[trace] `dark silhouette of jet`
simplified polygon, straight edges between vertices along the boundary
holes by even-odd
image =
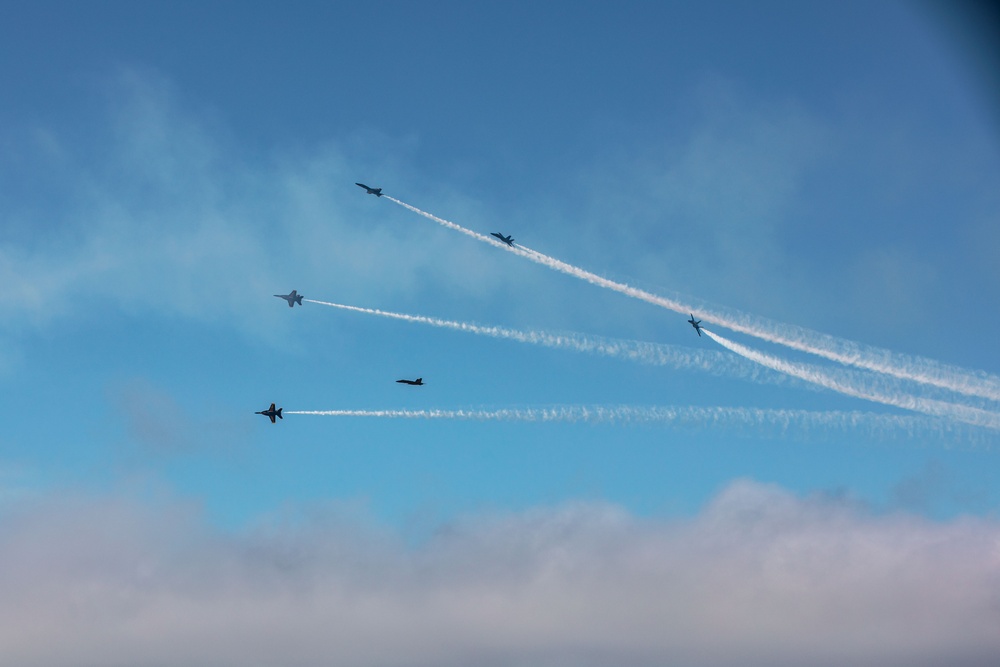
[[[355,183],[360,187],[365,188],[368,194],[372,194],[378,197],[382,197],[382,188],[372,188],[364,184],[360,183]]]
[[[691,314],[691,319],[687,320],[693,326],[700,337],[701,335],[701,328],[700,326],[701,320],[695,320],[693,314]]]
[[[302,295],[298,295],[296,290],[292,290],[290,294],[285,295],[276,294],[272,296],[285,299],[288,303],[289,307],[293,307],[297,303],[302,306]]]
[[[514,240],[511,235],[505,236],[500,233],[495,232],[490,235],[497,238],[501,241],[507,244],[508,246],[513,247],[513,242]]]
[[[399,383],[416,386],[421,386],[424,384],[421,377],[415,380],[411,380],[401,379],[395,382]]]
[[[272,423],[276,423],[276,417],[283,420],[282,413],[282,408],[275,408],[275,404],[271,402],[269,409],[262,411],[255,412],[255,414],[263,415],[269,417]]]

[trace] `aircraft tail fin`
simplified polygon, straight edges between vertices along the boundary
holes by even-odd
[[[276,412],[276,416],[280,419],[283,419],[282,414],[282,408],[278,408]]]
[[[302,295],[298,295],[296,298],[296,302],[298,305],[302,305],[302,301],[303,297]]]

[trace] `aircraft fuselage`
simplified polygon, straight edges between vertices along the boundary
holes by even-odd
[[[283,420],[282,413],[283,408],[276,408],[273,402],[267,410],[255,412],[255,414],[263,415],[270,418],[271,423],[276,423],[276,417]]]
[[[495,237],[501,241],[511,247],[513,247],[513,240],[512,235],[505,236],[500,233],[495,232],[490,234]]]
[[[292,290],[291,294],[285,295],[276,294],[272,296],[285,299],[288,303],[289,307],[293,307],[296,303],[302,306],[302,295],[298,295],[296,290]]]
[[[371,194],[381,198],[382,195],[382,188],[372,188],[364,184],[360,183],[355,183],[360,187],[364,188],[368,194]]]

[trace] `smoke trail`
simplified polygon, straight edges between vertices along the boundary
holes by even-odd
[[[1000,377],[947,365],[925,358],[908,356],[819,333],[804,328],[780,324],[742,314],[713,311],[670,299],[602,277],[523,246],[511,247],[386,195],[390,201],[453,230],[459,231],[480,241],[499,246],[535,262],[601,287],[683,314],[697,312],[702,319],[738,332],[844,364],[950,390],[957,393],[1000,401]]]
[[[543,408],[470,409],[446,410],[339,410],[317,411],[285,411],[285,414],[358,417],[498,421],[624,423],[665,422],[707,425],[718,425],[735,422],[741,425],[789,424],[797,420],[809,420],[825,426],[830,422],[853,425],[871,413],[849,412],[814,412],[794,410],[766,410],[742,407],[694,407],[590,406],[558,406]]]
[[[510,247],[488,236],[477,233],[453,222],[440,218],[397,199],[389,195],[383,195],[383,197],[411,211],[434,221],[448,228],[462,233],[482,242],[488,243],[492,245],[500,245],[510,248]]]
[[[936,416],[953,419],[977,426],[1000,430],[1000,414],[982,409],[936,400],[921,398],[899,392],[887,393],[859,387],[834,378],[817,368],[787,361],[744,346],[713,333],[703,327],[702,331],[720,345],[743,357],[779,372],[787,374],[849,396]]]
[[[912,356],[836,337],[794,325],[784,324],[758,317],[742,314],[723,316],[702,309],[707,320],[716,320],[728,328],[768,341],[844,364],[894,377],[944,389],[967,396],[984,398],[995,402],[1000,400],[1000,377],[983,372],[946,364],[928,358]]]
[[[989,444],[996,439],[986,437],[983,431],[973,430],[931,417],[917,417],[854,411],[824,411],[759,409],[750,407],[648,406],[560,406],[547,408],[393,410],[341,410],[285,411],[284,415],[436,420],[469,420],[503,422],[549,422],[638,424],[659,423],[684,428],[731,429],[735,434],[746,436],[753,428],[756,435],[766,435],[757,431],[771,429],[778,435],[788,435],[794,430],[831,438],[838,432],[862,433],[870,437],[880,439],[927,437],[932,434],[955,441]]]
[[[760,381],[766,380],[756,371],[759,366],[743,362],[736,364],[730,355],[709,351],[689,350],[669,345],[614,339],[570,333],[558,334],[532,330],[524,331],[495,326],[487,326],[417,315],[413,315],[309,299],[303,299],[308,302],[335,308],[459,331],[553,348],[562,348],[587,353],[628,360],[648,365],[667,366],[674,368],[694,369],[717,374],[724,374]]]

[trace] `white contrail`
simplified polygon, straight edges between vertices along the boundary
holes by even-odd
[[[780,324],[742,314],[726,314],[670,299],[600,276],[520,245],[512,247],[410,205],[385,194],[390,201],[453,230],[459,231],[480,241],[496,245],[530,260],[604,288],[683,314],[696,312],[703,319],[735,331],[844,364],[950,390],[958,393],[1000,401],[1000,377],[944,364],[930,359],[909,356],[812,331],[804,328]]]
[[[557,406],[544,408],[470,409],[378,410],[285,411],[284,414],[354,417],[378,417],[383,418],[551,422],[671,422],[692,425],[709,425],[725,423],[752,424],[790,424],[796,421],[816,421],[825,425],[830,421],[847,425],[856,425],[859,419],[875,417],[881,420],[887,416],[856,412],[814,412],[798,410],[770,410],[742,407],[708,407],[686,406],[681,407],[631,406]],[[900,421],[889,418],[894,424]]]
[[[776,371],[790,375],[846,395],[939,417],[946,417],[977,426],[1000,430],[1000,413],[948,402],[917,397],[901,392],[889,392],[873,390],[869,387],[861,387],[834,377],[815,367],[791,362],[753,349],[729,340],[702,327],[702,331],[720,345],[743,357]]]
[[[715,428],[731,428],[741,435],[748,435],[748,429],[771,428],[783,435],[794,429],[809,431],[827,437],[834,431],[860,432],[879,439],[926,437],[932,433],[954,442],[991,444],[993,440],[984,436],[982,431],[971,432],[966,428],[936,418],[880,414],[856,411],[813,411],[714,406],[559,406],[546,408],[385,410],[322,410],[284,411],[284,415],[302,415],[400,419],[608,423],[663,423],[686,428],[710,427]]]
[[[649,365],[701,370],[706,372],[736,376],[757,381],[764,381],[755,364],[735,363],[733,356],[711,351],[690,350],[674,346],[637,341],[614,339],[571,333],[553,333],[531,330],[525,331],[496,326],[484,326],[472,323],[381,310],[310,299],[303,299],[308,302],[349,311],[368,314],[502,339],[554,348],[561,348],[633,361]]]
[[[450,221],[440,218],[397,199],[389,195],[383,195],[383,197],[411,211],[434,221],[450,229],[460,232],[480,241],[495,245],[499,245],[510,248],[512,248],[489,236],[483,235]]]

